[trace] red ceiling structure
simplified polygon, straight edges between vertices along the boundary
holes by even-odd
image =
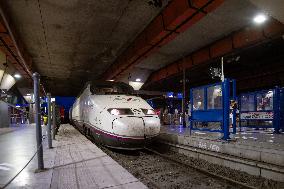
[[[208,13],[214,10],[224,2],[223,0],[194,0],[190,1],[186,0],[173,0],[164,9],[144,30],[134,41],[132,44],[116,61],[103,75],[106,80],[115,78],[126,71],[130,69],[141,61],[146,58],[151,54],[155,52],[159,48],[172,40],[181,33],[183,32],[199,21],[201,19]]]
[[[32,62],[30,56],[26,53],[24,48],[22,44],[19,39],[18,39],[15,31],[13,30],[13,26],[11,26],[11,23],[4,12],[2,8],[0,11],[1,15],[0,22],[0,36],[2,44],[0,47],[1,51],[6,54],[7,58],[8,61],[13,64],[13,65],[23,77],[28,78],[32,76],[31,68]]]
[[[212,15],[225,6],[227,2],[223,0],[173,0],[151,17],[151,21],[134,40],[131,45],[127,44],[118,58],[115,55],[115,62],[107,69],[102,70],[102,79],[107,80],[113,79],[118,80],[127,75],[129,71],[140,63],[142,64],[156,54],[159,54],[163,48],[179,39],[188,31],[192,30],[201,23]],[[210,63],[217,60],[221,57],[236,53],[243,49],[255,46],[280,37],[284,32],[284,25],[271,17],[266,24],[260,25],[251,25],[247,26],[248,22],[239,25],[235,29],[234,27],[223,35],[218,36],[207,42],[200,45],[201,49],[197,49],[188,50],[188,55],[179,60],[180,56],[168,62],[164,61],[164,68],[158,67],[150,70],[156,70],[150,76],[144,86],[157,82],[168,79],[179,74],[184,70],[190,70],[205,63]],[[31,78],[32,72],[32,59],[27,52],[14,29],[13,23],[10,19],[5,9],[1,8],[6,6],[0,3],[0,35],[1,44],[0,49],[6,54],[8,59],[23,77],[27,78]],[[227,9],[228,12],[235,8],[236,3],[230,4],[231,9]],[[60,92],[64,84],[59,85],[59,82],[53,82],[58,85]],[[51,70],[49,77],[53,76],[55,70]],[[70,60],[71,62],[76,57],[73,53]],[[64,77],[60,81],[70,82]],[[59,64],[56,63],[53,67],[60,68]],[[42,64],[43,69],[50,66]],[[83,72],[90,67],[83,67]],[[43,54],[39,51],[32,54]],[[89,61],[94,63],[95,57]],[[34,67],[37,62],[34,58]],[[66,65],[70,63],[68,58]],[[62,59],[53,58],[58,61]],[[252,7],[247,10],[254,10]],[[78,68],[74,65],[74,70]],[[210,23],[207,20],[206,24]],[[34,37],[31,34],[30,38]],[[40,59],[40,62],[45,59]],[[159,62],[159,59],[154,60]],[[223,15],[224,13],[217,16]]]
[[[1,40],[0,50],[6,55],[8,62],[12,64],[13,66],[19,73],[23,77],[30,80],[31,84],[32,82],[32,59],[28,53],[27,52],[23,44],[19,38],[8,15],[4,9],[1,7],[5,7],[0,4],[0,42]],[[45,95],[45,91],[43,86],[41,86],[41,92]]]
[[[200,64],[211,61],[215,59],[237,51],[243,48],[246,48],[278,37],[282,35],[284,31],[284,25],[281,23],[271,18],[270,22],[263,27],[258,26],[248,27],[233,33],[225,38],[214,42],[211,44],[203,48],[192,53],[184,58],[157,71],[152,73],[149,78],[146,84],[158,81],[175,75],[179,73],[184,69],[189,69]]]

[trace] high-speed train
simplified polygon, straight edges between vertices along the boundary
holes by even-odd
[[[76,100],[69,112],[71,123],[74,125],[85,134],[93,137],[98,142],[109,147],[121,149],[140,149],[144,147],[144,145],[152,141],[160,132],[160,120],[158,116],[147,102],[140,97],[131,95],[134,89],[125,83],[115,82],[89,82]]]

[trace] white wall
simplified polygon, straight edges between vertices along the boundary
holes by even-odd
[[[10,125],[10,116],[8,110],[8,104],[2,101],[0,101],[0,128],[7,127],[11,126]]]

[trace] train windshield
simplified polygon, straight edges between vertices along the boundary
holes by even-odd
[[[91,85],[90,89],[92,94],[102,95],[117,94],[132,94],[133,92],[133,88],[130,86],[124,83],[120,82],[93,82]]]

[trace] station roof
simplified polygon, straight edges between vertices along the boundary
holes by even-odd
[[[33,1],[15,0],[1,2],[2,23],[7,29],[15,46],[21,46],[14,52],[20,65],[19,70],[25,72],[28,78],[31,73],[36,71],[40,73],[45,90],[59,96],[76,96],[88,80],[100,79],[121,81],[128,82],[128,80],[134,81],[138,78],[146,83],[142,88],[154,90],[166,90],[173,89],[178,90],[181,71],[186,69],[194,86],[211,81],[206,70],[212,65],[220,61],[220,56],[225,56],[226,63],[240,56],[241,64],[225,67],[232,77],[241,80],[243,90],[250,88],[255,84],[248,84],[242,78],[252,75],[256,78],[264,77],[262,70],[254,71],[247,71],[271,62],[276,66],[273,72],[283,70],[283,65],[278,63],[283,59],[283,52],[267,50],[271,45],[275,49],[283,46],[283,12],[280,7],[284,7],[284,2],[277,1],[271,2],[256,0],[204,0],[200,1],[176,0],[119,0],[94,1],[90,0],[83,1],[75,0],[68,1],[60,0],[56,1],[42,0]],[[253,17],[261,12],[268,15],[268,22],[261,26],[255,26],[252,21]],[[270,78],[271,82],[259,87],[284,84],[284,81],[275,76]],[[24,81],[17,84],[24,88],[29,82]],[[266,56],[253,56],[266,52]],[[172,85],[165,85],[165,83],[172,83]]]

